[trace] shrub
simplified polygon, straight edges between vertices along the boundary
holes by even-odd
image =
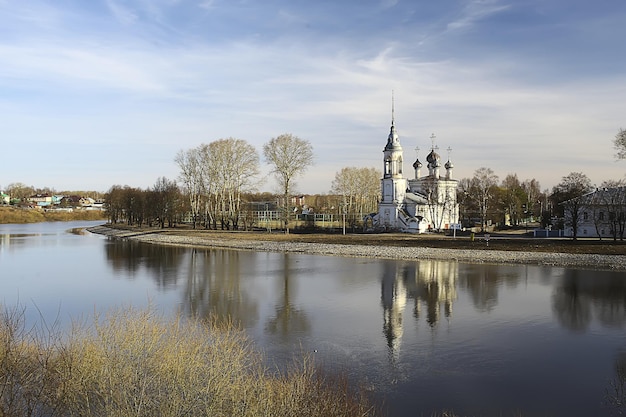
[[[150,310],[118,309],[104,315],[96,315],[90,323],[75,323],[67,336],[45,325],[29,330],[25,328],[23,309],[4,310],[0,327],[0,416],[213,416],[374,416],[379,414],[361,390],[351,390],[344,378],[328,376],[318,370],[309,357],[304,356],[286,372],[269,372],[260,353],[255,350],[243,332],[229,323],[204,323],[180,317],[166,319]]]

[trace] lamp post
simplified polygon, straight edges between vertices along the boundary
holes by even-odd
[[[344,195],[344,200],[342,206],[342,234],[345,235],[346,233],[346,213],[347,209],[346,204],[345,197]]]

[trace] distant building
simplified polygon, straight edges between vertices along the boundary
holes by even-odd
[[[600,188],[575,199],[577,205],[571,206],[577,208],[577,237],[595,237],[619,239],[622,240],[626,231],[626,187],[616,187],[612,188]],[[565,210],[565,235],[573,237],[572,216],[572,210]]]
[[[53,196],[49,194],[45,193],[46,194],[37,194],[30,196],[27,200],[32,203],[39,207],[45,207],[49,206],[53,204]]]
[[[63,196],[60,200],[60,205],[66,207],[89,207],[95,204],[95,200],[91,198],[87,197],[83,197],[78,195],[71,195],[67,196]]]
[[[10,196],[4,193],[5,192],[0,192],[0,204],[9,204],[10,202]]]
[[[373,226],[376,230],[395,230],[416,233],[421,233],[430,230],[442,230],[451,228],[458,223],[458,215],[459,211],[456,195],[458,181],[452,178],[453,163],[448,159],[444,166],[445,174],[441,176],[441,158],[437,152],[434,142],[435,136],[431,136],[432,142],[431,152],[426,157],[428,172],[426,176],[421,176],[422,163],[417,159],[413,165],[414,171],[414,179],[405,178],[403,172],[403,150],[396,131],[392,107],[392,123],[386,146],[383,151],[384,157],[383,177],[381,181],[382,198],[378,206],[378,212],[370,218]]]

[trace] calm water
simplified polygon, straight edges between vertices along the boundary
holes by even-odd
[[[63,322],[114,306],[151,304],[166,312],[181,310],[189,314],[231,316],[240,322],[277,367],[302,350],[314,352],[320,364],[347,372],[352,377],[361,381],[387,404],[391,416],[429,416],[432,410],[452,409],[461,414],[481,416],[509,416],[519,411],[525,416],[586,416],[609,415],[605,399],[619,364],[626,365],[626,277],[624,273],[532,266],[506,266],[434,261],[399,261],[162,247],[108,239],[95,235],[66,233],[69,228],[98,224],[91,222],[0,225],[0,304],[26,306],[30,320],[59,318]]]

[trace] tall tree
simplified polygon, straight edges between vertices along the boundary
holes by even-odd
[[[614,139],[614,147],[617,152],[615,156],[619,159],[626,159],[626,130],[620,128]]]
[[[541,190],[540,183],[534,178],[530,180],[525,180],[522,184],[522,188],[525,194],[526,200],[527,210],[531,215],[536,214],[541,215]],[[540,206],[538,210],[536,205],[538,202]]]
[[[470,183],[470,196],[475,200],[478,207],[481,219],[481,229],[485,232],[488,211],[493,205],[492,201],[496,191],[498,179],[498,177],[491,168],[481,167],[475,171],[474,175]]]
[[[182,184],[184,192],[188,198],[192,221],[193,228],[195,229],[201,208],[202,200],[202,172],[200,162],[200,157],[198,148],[194,148],[185,151],[181,150],[176,154],[175,161],[180,169],[179,180]]]
[[[583,206],[580,197],[592,190],[591,180],[585,174],[578,172],[573,172],[562,178],[561,182],[552,188],[552,198],[555,208],[561,212],[564,219],[565,225],[572,228],[572,236],[575,241],[577,237],[579,223],[582,219],[582,210]]]
[[[511,225],[519,225],[522,202],[526,200],[521,184],[516,174],[508,174],[501,183],[501,196],[504,212],[508,214]]]
[[[309,141],[297,137],[291,134],[283,134],[274,138],[263,146],[263,153],[267,163],[272,166],[272,172],[277,180],[282,191],[283,195],[283,220],[286,233],[289,233],[289,198],[294,178],[299,175],[303,174],[313,162],[313,148]]]
[[[237,229],[241,210],[242,193],[252,191],[257,176],[259,172],[259,156],[255,148],[242,139],[228,138],[211,142],[206,149],[208,157],[206,161],[209,165],[205,169],[212,177],[213,185],[216,201],[216,214],[219,218],[223,229]]]
[[[173,225],[179,213],[179,209],[180,203],[179,199],[180,195],[180,191],[175,181],[169,180],[164,177],[159,177],[151,190],[151,205],[155,216],[158,220],[161,228],[165,228],[165,223],[167,220],[169,228]]]
[[[336,173],[332,185],[331,193],[337,194],[342,196],[343,200],[342,204],[345,204],[345,212],[348,217],[348,223],[353,229],[361,218],[362,219],[363,215],[375,211],[379,199],[380,191],[380,180],[379,171],[375,168],[367,168],[345,167]]]
[[[123,195],[124,191],[121,185],[114,185],[105,193],[104,202],[104,207],[110,223],[115,224],[123,218],[124,212],[124,208]]]

